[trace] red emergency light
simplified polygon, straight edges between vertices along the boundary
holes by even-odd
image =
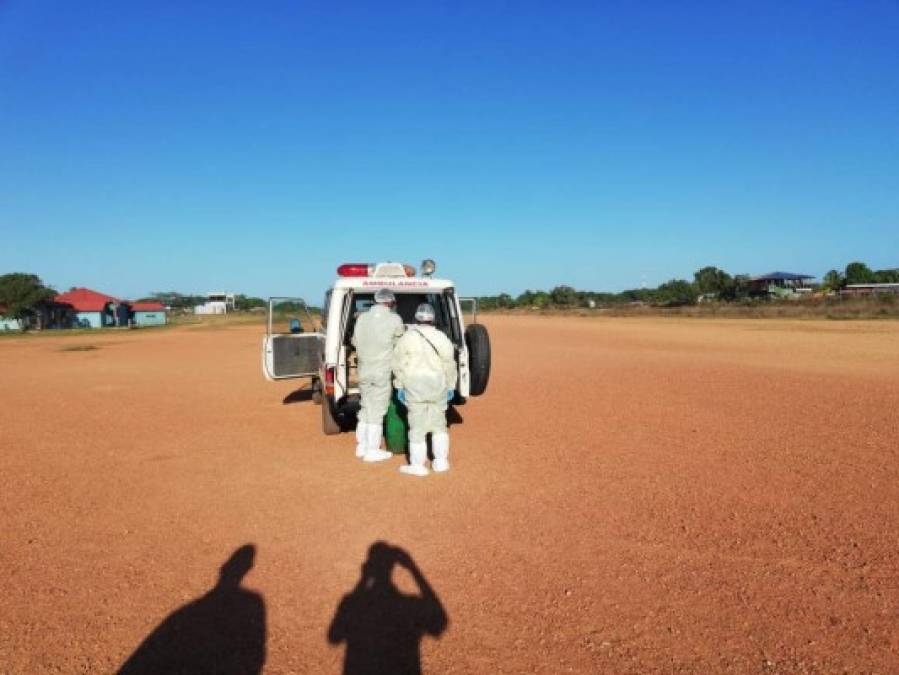
[[[366,277],[371,275],[374,266],[368,263],[347,263],[340,265],[337,269],[338,275],[342,277]]]

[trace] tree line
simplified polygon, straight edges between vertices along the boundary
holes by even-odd
[[[192,310],[195,306],[204,304],[208,298],[204,295],[183,294],[175,291],[155,292],[138,301],[152,301],[159,302],[175,311],[186,310]],[[243,312],[254,308],[267,306],[267,301],[261,298],[239,294],[235,294],[235,308]]]
[[[694,304],[701,298],[725,302],[741,301],[750,297],[749,276],[744,274],[732,275],[716,266],[707,266],[695,271],[692,282],[685,279],[672,279],[654,288],[630,289],[615,293],[577,290],[570,286],[560,284],[549,291],[527,290],[516,297],[507,293],[478,297],[479,308],[486,310],[522,307],[527,308],[609,306],[638,303],[660,306],[680,306]],[[57,292],[43,283],[37,275],[25,273],[0,274],[0,313],[7,318],[24,320],[35,314],[40,306],[50,302]],[[850,284],[883,283],[899,283],[899,268],[874,270],[863,262],[855,261],[848,264],[842,271],[834,269],[827,271],[816,288],[827,291],[838,291]],[[175,311],[186,311],[208,300],[205,296],[168,291],[153,293],[138,300],[159,302]],[[236,310],[244,311],[267,306],[267,301],[262,298],[238,294],[234,297]]]
[[[628,289],[617,293],[578,290],[568,285],[555,286],[551,291],[527,290],[516,297],[507,293],[478,297],[478,307],[485,310],[513,308],[559,308],[624,305],[634,303],[642,303],[657,306],[681,306],[695,304],[700,298],[722,302],[734,302],[751,298],[750,276],[745,274],[731,274],[715,266],[707,266],[695,271],[692,282],[685,279],[673,279],[653,288]],[[865,263],[856,261],[848,264],[843,271],[831,270],[824,275],[821,284],[813,285],[820,290],[837,292],[849,284],[876,283],[899,283],[899,268],[873,270]]]
[[[879,270],[873,270],[862,262],[852,262],[847,265],[845,270],[841,272],[835,269],[829,270],[824,276],[822,285],[831,290],[838,290],[850,284],[889,283],[899,283],[899,268]]]

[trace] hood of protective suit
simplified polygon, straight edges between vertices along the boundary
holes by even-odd
[[[418,325],[410,328],[397,343],[394,353],[393,366],[396,386],[405,390],[407,401],[414,402],[445,402],[448,389],[455,388],[457,376],[457,368],[452,344],[445,334],[433,327]]]
[[[401,318],[384,305],[377,304],[359,316],[356,322],[352,342],[356,349],[358,361],[358,372],[360,380],[389,380],[393,350],[397,340],[404,333],[404,325]]]

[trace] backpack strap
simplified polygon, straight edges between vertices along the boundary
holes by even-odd
[[[433,350],[436,355],[440,358],[440,353],[436,347],[421,331],[417,329],[413,329],[416,333],[420,335],[429,345]]]

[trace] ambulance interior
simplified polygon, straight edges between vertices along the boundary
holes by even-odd
[[[461,346],[463,339],[457,315],[453,290],[449,289],[441,293],[427,293],[394,291],[396,300],[395,310],[407,326],[416,325],[415,314],[418,306],[423,303],[428,303],[434,308],[435,314],[434,326],[446,335],[454,345]],[[348,384],[350,389],[358,388],[357,363],[356,354],[351,342],[356,320],[360,314],[368,310],[374,303],[374,293],[354,292],[349,300],[352,304],[352,310],[348,319],[343,342],[347,354]]]

